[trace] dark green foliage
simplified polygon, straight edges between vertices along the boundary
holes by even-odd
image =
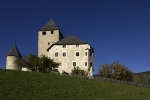
[[[39,58],[35,55],[34,54],[30,54],[28,55],[27,55],[20,59],[16,60],[16,62],[15,63],[19,65],[21,67],[23,67],[28,68],[28,69],[33,71],[36,72],[39,65],[38,62],[39,62]]]
[[[59,71],[57,69],[59,65],[59,63],[54,62],[54,60],[49,58],[44,55],[40,56],[42,57],[37,57],[37,56],[33,54],[28,54],[30,55],[25,56],[22,58],[17,60],[15,63],[22,67],[23,67],[27,68],[33,72],[37,72],[48,73],[58,73],[59,75]]]
[[[80,78],[65,76],[53,74],[49,74],[30,72],[13,71],[9,70],[0,70],[0,100],[149,100],[150,97],[149,92],[150,94],[150,89],[127,85],[108,82],[97,80]]]
[[[120,80],[131,82],[133,81],[133,72],[126,67],[126,66],[119,63],[120,62],[116,62],[114,63],[113,63],[109,65],[106,63],[103,64],[105,65],[100,65],[100,67],[98,71],[99,71],[99,75],[102,77],[110,78]]]
[[[64,71],[62,71],[62,75],[69,75],[69,73]]]
[[[78,67],[73,67],[75,68],[71,70],[71,75],[86,76],[88,75],[86,71],[84,70],[82,70]]]
[[[57,69],[59,65],[59,63],[54,62],[54,60],[47,57],[43,55],[39,58],[39,71],[45,73],[55,73],[59,74],[59,71]]]

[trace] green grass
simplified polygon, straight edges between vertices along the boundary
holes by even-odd
[[[48,74],[29,72],[14,71],[8,70],[4,70],[0,69],[0,100],[149,100],[150,96],[150,89],[146,88],[139,87],[121,84],[96,80],[79,78],[73,77],[56,75],[52,74]]]

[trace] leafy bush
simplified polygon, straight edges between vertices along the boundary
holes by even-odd
[[[99,75],[103,77],[115,79],[120,80],[132,82],[133,80],[133,72],[126,67],[126,66],[119,63],[119,62],[115,62],[109,65],[106,63],[103,64],[105,65],[100,65],[100,67],[98,71],[99,71]]]
[[[40,56],[42,57],[37,57],[37,56],[33,54],[28,54],[30,55],[27,55],[22,58],[15,61],[15,63],[22,67],[26,68],[32,71],[32,72],[36,72],[49,73],[54,73],[59,74],[59,72],[57,68],[58,68],[59,64],[60,63],[54,62],[54,60],[49,58],[44,55]]]
[[[79,68],[80,67],[75,67],[74,65],[74,69],[71,70],[71,75],[86,76],[88,75],[86,71]]]
[[[69,73],[64,71],[62,71],[62,75],[69,75]]]

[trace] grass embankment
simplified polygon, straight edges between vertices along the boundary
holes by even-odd
[[[97,80],[78,78],[74,77],[64,76],[49,74],[38,73],[30,72],[25,72],[6,70],[0,70],[0,100],[25,100],[29,99],[29,100],[33,99],[38,100],[53,100],[57,99],[57,100],[61,99],[76,100],[149,100],[150,97],[149,92],[150,94],[150,89],[146,88],[139,87],[121,84],[114,83],[101,81]]]

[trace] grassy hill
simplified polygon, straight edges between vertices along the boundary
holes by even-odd
[[[150,97],[149,92],[150,94],[150,89],[146,88],[139,87],[121,84],[114,83],[97,80],[78,78],[74,77],[64,76],[49,74],[38,73],[30,72],[22,72],[18,71],[4,70],[0,69],[0,100],[32,100],[61,100],[59,99],[68,100],[149,100]]]
[[[134,73],[134,75],[138,75],[144,73],[149,74],[150,76],[150,71],[146,71],[144,72]]]

